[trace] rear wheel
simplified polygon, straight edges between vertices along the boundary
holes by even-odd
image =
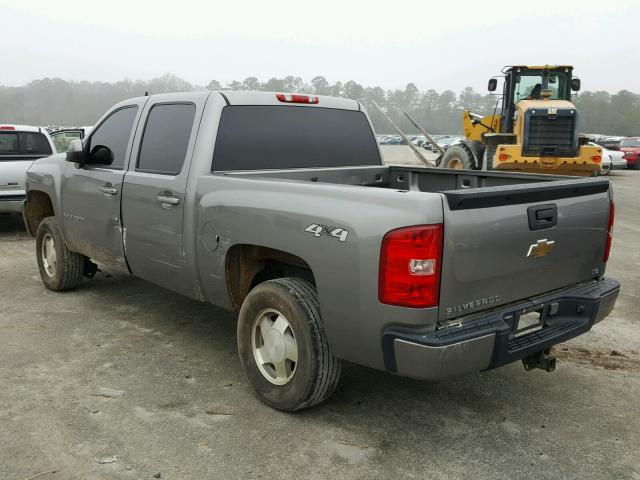
[[[40,223],[36,235],[36,254],[38,267],[42,281],[47,288],[54,291],[61,291],[73,289],[79,284],[83,276],[86,260],[83,255],[70,251],[64,243],[57,221],[55,217],[47,217]]]
[[[451,146],[445,153],[439,165],[441,168],[460,169],[475,169],[475,163],[473,155],[470,149],[462,144]]]
[[[612,166],[611,163],[602,163],[601,166],[600,174],[603,175],[609,175],[609,174],[611,171]]]
[[[272,407],[284,411],[295,411],[318,404],[330,396],[337,386],[341,370],[341,361],[331,353],[322,324],[316,288],[306,280],[290,277],[266,281],[256,286],[247,296],[242,305],[238,321],[237,336],[239,356],[249,382],[261,400]]]

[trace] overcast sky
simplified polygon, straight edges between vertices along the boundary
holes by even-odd
[[[307,80],[322,74],[331,82],[353,80],[366,86],[403,87],[410,81],[422,88],[459,90],[469,85],[483,92],[488,78],[508,64],[573,64],[585,90],[631,90],[640,93],[640,0],[470,1],[370,1],[329,0],[312,2],[227,1],[54,0],[0,0],[0,42],[3,52],[0,67],[0,85],[20,85],[42,77],[60,77],[68,80],[113,81],[125,78],[148,79],[170,72],[201,86],[215,78],[223,83],[256,75],[261,80],[295,74]]]

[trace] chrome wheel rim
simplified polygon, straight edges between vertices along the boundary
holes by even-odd
[[[270,383],[277,385],[285,385],[294,377],[298,360],[298,348],[294,333],[289,322],[283,314],[273,309],[265,309],[256,316],[253,324],[251,338],[253,355],[259,370]]]
[[[41,245],[41,257],[43,266],[46,274],[50,277],[54,277],[56,272],[57,262],[57,256],[55,248],[55,243],[53,237],[47,232],[43,237]]]

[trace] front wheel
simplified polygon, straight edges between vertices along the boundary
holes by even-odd
[[[79,284],[83,276],[85,263],[85,257],[68,249],[64,243],[59,226],[55,217],[47,217],[40,223],[36,235],[36,254],[38,267],[42,281],[47,288],[54,291],[61,291],[73,289]]]
[[[251,290],[243,302],[238,319],[237,338],[239,356],[249,382],[261,400],[272,407],[284,411],[295,411],[318,404],[330,396],[337,386],[341,371],[341,360],[331,354],[322,323],[316,288],[308,282],[297,278],[280,278],[262,283]]]

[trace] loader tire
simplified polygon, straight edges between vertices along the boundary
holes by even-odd
[[[483,164],[486,165],[486,170],[493,170],[493,164],[497,147],[494,145],[490,145],[492,146],[487,146],[484,153]]]
[[[467,169],[471,170],[476,168],[473,154],[470,149],[463,144],[459,144],[450,147],[443,156],[439,166],[440,168],[455,169]]]

